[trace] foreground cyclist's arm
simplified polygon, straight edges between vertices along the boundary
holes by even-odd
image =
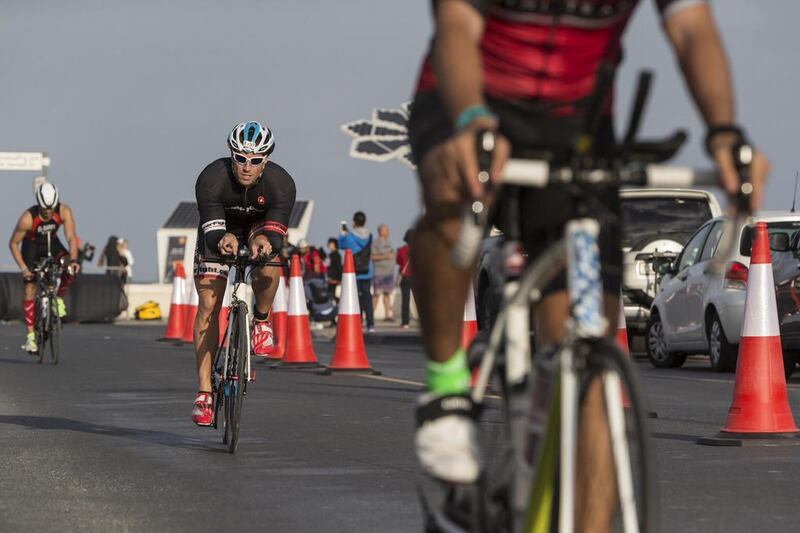
[[[211,163],[199,176],[196,182],[195,189],[196,199],[200,216],[200,222],[206,247],[210,251],[225,254],[232,254],[236,252],[238,246],[238,242],[235,236],[227,231],[224,207],[220,200],[220,191],[221,181],[215,179]]]
[[[254,258],[259,255],[259,248],[267,255],[279,252],[282,246],[284,238],[287,234],[289,220],[296,198],[296,189],[294,181],[284,169],[276,164],[272,164],[268,178],[264,177],[265,196],[270,199],[270,204],[262,220],[253,225],[248,236],[248,244],[251,249],[251,254]]]
[[[64,233],[68,243],[69,252],[73,273],[77,273],[79,266],[77,259],[78,255],[78,240],[76,232],[74,217],[71,208],[65,204],[62,203],[60,213],[63,220]]]
[[[32,230],[32,218],[29,212],[26,210],[20,217],[12,233],[9,243],[9,248],[13,258],[23,275],[27,277],[29,274],[29,270],[23,259],[22,254],[20,249],[20,245],[27,231]]]
[[[677,10],[663,22],[665,31],[673,47],[688,87],[708,128],[735,124],[734,95],[728,63],[709,6],[704,2]],[[721,133],[711,138],[711,153],[720,171],[722,185],[729,194],[737,194],[739,182],[730,153],[730,148],[742,139],[736,133]],[[751,168],[751,182],[754,188],[751,203],[751,209],[757,209],[761,202],[764,181],[769,170],[769,163],[762,153],[756,151]]]
[[[480,129],[496,130],[499,124],[496,117],[486,105],[483,95],[483,77],[479,45],[484,29],[483,17],[478,10],[478,2],[471,0],[439,0],[436,4],[436,34],[432,52],[433,65],[439,85],[439,92],[450,115],[456,131],[452,138],[434,153],[431,163],[441,169],[447,180],[455,183],[462,182],[474,199],[483,197],[482,187],[477,180],[478,170],[474,133]],[[501,139],[495,152],[491,172],[493,178],[497,179],[508,152],[507,142]]]

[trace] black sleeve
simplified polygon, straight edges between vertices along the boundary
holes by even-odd
[[[709,0],[654,0],[658,11],[661,16],[662,20],[667,20],[668,18],[682,9],[687,7],[702,4],[707,4]]]
[[[217,250],[217,246],[226,231],[226,225],[224,208],[220,200],[221,188],[224,182],[219,176],[218,166],[216,162],[207,166],[201,173],[196,181],[195,192],[200,218],[200,226],[204,235],[205,242],[209,250]]]
[[[296,197],[296,189],[294,181],[287,171],[273,162],[269,162],[263,180],[265,191],[265,195],[269,203],[263,220],[255,224],[251,229],[249,239],[259,234],[263,234],[267,237],[274,252],[278,252],[282,246],[284,238],[287,234],[289,221],[294,205]]]

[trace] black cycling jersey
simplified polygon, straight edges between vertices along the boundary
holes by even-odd
[[[63,218],[61,214],[61,205],[57,204],[54,210],[52,217],[46,221],[41,218],[41,210],[38,204],[27,209],[32,218],[32,227],[26,233],[22,242],[21,251],[25,264],[31,269],[35,267],[39,260],[49,255],[58,256],[68,253],[66,248],[57,236],[58,229],[63,225]],[[50,248],[48,250],[48,235]]]
[[[217,245],[226,232],[233,233],[242,243],[261,232],[267,237],[274,251],[280,251],[295,201],[296,191],[294,181],[287,171],[273,161],[268,161],[258,182],[249,188],[245,188],[237,182],[233,173],[231,158],[225,157],[212,162],[202,171],[197,180],[195,189],[200,218],[198,233],[198,250],[202,258],[219,258]]]

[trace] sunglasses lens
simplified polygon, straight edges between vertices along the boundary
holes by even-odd
[[[251,158],[250,161],[252,165],[256,166],[261,164],[264,159],[265,158]]]
[[[240,154],[233,154],[234,158],[237,163],[242,164],[246,163],[247,159],[246,157]]]

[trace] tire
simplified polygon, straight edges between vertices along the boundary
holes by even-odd
[[[623,397],[627,399],[627,406],[622,410],[625,427],[624,435],[628,445],[627,459],[630,465],[634,500],[639,524],[639,532],[653,532],[657,530],[658,499],[655,464],[648,420],[649,414],[637,372],[630,358],[611,342],[601,341],[594,345],[587,357],[588,377],[584,383],[590,383],[594,376],[601,376],[606,379],[613,375],[619,379]],[[606,403],[606,413],[610,404]]]
[[[61,320],[57,313],[51,312],[50,328],[49,335],[49,342],[51,362],[55,365],[57,365],[59,361],[60,351],[60,340]]]
[[[223,416],[223,444],[230,445],[232,438],[232,429],[233,423],[232,418],[233,412],[231,408],[235,400],[233,394],[234,390],[232,386],[231,376],[235,373],[234,367],[237,361],[238,339],[240,335],[238,328],[238,320],[239,308],[231,308],[229,316],[229,320],[230,336],[227,340],[227,351],[228,349],[227,362],[223,354],[223,365],[220,370],[224,373],[221,378],[219,388],[221,400],[220,403]]]
[[[39,365],[43,362],[46,345],[48,340],[47,331],[47,321],[49,317],[49,311],[44,309],[41,294],[36,296],[35,307],[35,334],[37,346],[37,356]]]
[[[243,402],[248,379],[246,368],[248,356],[248,340],[246,334],[246,325],[247,315],[245,305],[241,303],[237,306],[236,317],[237,343],[236,342],[235,361],[231,361],[235,369],[235,374],[233,368],[229,368],[229,373],[233,379],[229,382],[233,390],[229,389],[229,404],[228,402],[230,427],[228,446],[230,453],[235,453],[238,444],[240,425]]]
[[[667,350],[666,342],[664,338],[663,325],[658,311],[654,308],[651,312],[645,331],[645,346],[648,357],[652,365],[657,368],[677,368],[683,365],[687,355]]]
[[[788,381],[792,374],[797,364],[800,359],[798,352],[783,350],[783,362],[785,378]]]
[[[721,322],[716,312],[712,311],[710,315],[711,319],[707,329],[707,335],[709,347],[709,363],[711,368],[717,372],[730,372],[735,369],[738,352],[738,344],[733,344],[728,341],[723,329]]]

